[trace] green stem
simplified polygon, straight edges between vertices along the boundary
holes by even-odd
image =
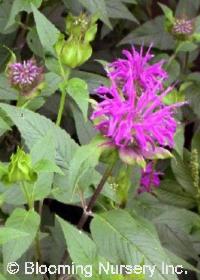
[[[42,264],[42,257],[40,245],[39,232],[38,230],[35,240],[35,247],[36,257],[36,261],[40,262],[38,263],[41,264]]]
[[[62,89],[60,102],[58,114],[57,116],[56,125],[59,126],[60,126],[61,122],[64,109],[65,105],[66,96],[66,92],[67,91],[63,90]]]
[[[26,199],[28,206],[30,210],[34,209],[34,204],[31,197],[30,198],[29,192],[28,192],[26,183],[23,181],[22,184],[22,189]]]
[[[189,61],[189,52],[186,52],[185,57],[184,66],[183,73],[186,74],[187,74],[188,67]]]
[[[59,59],[60,72],[63,79],[64,84],[64,88],[62,85],[61,90],[61,96],[59,108],[57,117],[56,124],[58,126],[60,126],[64,110],[66,97],[67,93],[65,88],[70,74],[70,70],[68,67],[68,69],[65,73],[65,71],[62,64],[61,60]]]
[[[34,199],[33,201],[32,196],[30,196],[27,188],[27,184],[23,181],[21,185],[22,187],[23,192],[25,196],[26,200],[28,204],[29,210],[33,210],[34,212]],[[39,230],[35,238],[35,246],[36,262],[37,260],[40,264],[42,262],[42,258],[40,246],[39,234]]]

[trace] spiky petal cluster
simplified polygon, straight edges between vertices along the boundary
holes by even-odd
[[[133,48],[132,52],[123,51],[127,58],[118,60],[111,64],[111,70],[108,74],[111,82],[111,87],[102,86],[97,89],[98,95],[103,99],[97,106],[91,117],[95,122],[96,127],[102,134],[108,138],[108,142],[118,148],[121,155],[129,154],[134,157],[138,156],[143,159],[152,158],[155,153],[162,150],[161,146],[166,146],[173,147],[174,143],[174,135],[176,131],[177,123],[174,117],[175,108],[181,104],[175,104],[168,106],[163,103],[163,97],[171,91],[171,87],[161,93],[163,87],[162,80],[168,76],[162,68],[162,62],[154,64],[150,66],[148,62],[152,56],[148,52],[144,57]],[[119,87],[119,79],[121,79],[121,83]]]
[[[126,50],[122,51],[125,57],[124,59],[119,59],[110,64],[109,70],[108,72],[108,76],[117,83],[123,85],[124,92],[127,92],[132,87],[134,82],[135,89],[139,92],[147,90],[155,90],[156,87],[158,91],[163,89],[163,80],[168,78],[166,71],[162,67],[164,63],[163,60],[157,63],[150,65],[149,63],[154,56],[150,52],[150,48],[144,55],[142,47],[139,53],[132,47],[132,53]]]
[[[191,20],[183,18],[182,19],[180,18],[181,19],[176,19],[174,25],[172,29],[172,32],[177,35],[189,35],[193,33],[194,29],[194,24],[193,20]]]
[[[142,170],[142,174],[140,182],[140,187],[138,191],[140,193],[147,192],[151,192],[153,187],[159,187],[160,185],[160,180],[159,176],[163,174],[154,170],[154,166],[153,162],[149,162],[144,170]]]
[[[17,62],[9,65],[9,77],[12,85],[21,89],[23,90],[21,91],[26,91],[36,86],[39,82],[41,80],[42,68],[37,66],[35,60],[31,59],[29,60],[21,62],[23,63]]]

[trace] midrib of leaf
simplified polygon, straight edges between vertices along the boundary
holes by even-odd
[[[104,218],[102,216],[98,216],[98,218],[102,219],[102,221],[104,221],[115,233],[121,237],[129,244],[131,243],[131,244],[134,249],[136,248],[151,264],[154,265],[154,264],[151,260],[150,258],[145,255],[144,254],[142,250],[135,244],[120,232],[116,230],[116,228],[108,221]],[[162,271],[157,267],[159,266],[156,266],[157,272],[158,270],[160,274],[163,278],[164,279],[168,280],[162,273]],[[155,238],[148,229],[147,232],[149,232],[155,241]],[[159,245],[160,247],[160,244]]]
[[[22,228],[25,223],[25,222],[28,218],[29,212],[27,212],[25,217],[24,218],[22,223],[19,227],[19,229],[23,229]],[[14,247],[13,245],[13,250],[11,251],[15,252],[15,249],[17,244],[16,241]],[[30,238],[30,234],[29,232],[27,237],[23,237],[26,238]],[[13,227],[9,226],[7,227],[11,227],[11,228]],[[25,232],[24,229],[23,232]],[[13,242],[13,240],[10,241]],[[11,255],[12,257],[12,254]]]

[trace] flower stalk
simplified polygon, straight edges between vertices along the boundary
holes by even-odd
[[[114,164],[113,164],[106,169],[104,174],[95,191],[88,204],[84,210],[84,211],[80,220],[77,227],[79,228],[77,229],[82,229],[87,221],[88,218],[99,196],[102,191],[105,184],[107,180],[111,174],[114,167]]]
[[[56,123],[57,126],[60,126],[64,110],[66,99],[67,92],[66,91],[66,85],[69,78],[70,72],[71,72],[69,67],[67,70],[68,71],[65,71],[61,61],[59,57],[58,62],[59,60],[60,72],[63,79],[63,82],[61,86],[60,87],[61,93],[61,97],[59,107]]]
[[[34,208],[34,203],[32,199],[29,194],[29,192],[27,188],[27,185],[25,181],[22,181],[21,184],[22,190],[26,199],[27,205],[28,203],[29,210],[35,209]]]

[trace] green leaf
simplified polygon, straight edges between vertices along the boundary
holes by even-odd
[[[68,81],[66,91],[67,89],[67,92],[74,100],[79,107],[82,112],[85,119],[86,120],[87,120],[88,108],[89,98],[89,94],[88,87],[86,82],[78,78],[73,78]]]
[[[51,130],[47,131],[45,135],[38,140],[33,146],[31,149],[30,153],[33,165],[40,161],[43,160],[55,161],[56,151],[56,145],[54,137],[53,138],[54,132],[52,128]],[[48,146],[48,150],[47,148]]]
[[[138,24],[138,21],[128,9],[124,3],[122,3],[126,1],[118,0],[105,0],[107,12],[109,17],[112,18],[119,18],[126,19],[137,22]]]
[[[46,51],[53,55],[55,54],[54,47],[54,46],[58,39],[60,34],[60,32],[44,15],[39,11],[37,9],[34,5],[31,5],[34,16],[35,21],[36,25],[37,32],[40,39],[42,45]]]
[[[61,83],[62,79],[60,76],[52,72],[50,72],[45,74],[45,86],[43,90],[42,91],[42,96],[48,97],[55,93],[58,88],[59,88],[59,84]]]
[[[28,236],[28,233],[21,231],[19,231],[19,230],[7,227],[2,227],[4,228],[0,228],[0,243],[1,245],[4,244],[13,240],[17,241],[17,239],[22,239]]]
[[[31,245],[34,240],[35,237],[39,228],[40,221],[40,217],[39,216],[36,212],[32,211],[26,211],[23,209],[19,209],[19,208],[13,211],[13,212],[6,222],[6,227],[15,230],[19,230],[28,235],[21,238],[18,238],[17,243],[14,239],[4,245],[3,246],[3,252],[4,264],[6,264],[10,262],[18,260],[22,255]]]
[[[171,166],[176,179],[179,183],[185,190],[191,194],[195,194],[195,190],[196,191],[193,184],[193,180],[191,176],[191,172],[189,167],[188,166],[181,158],[176,152],[175,155],[175,159],[172,159]]]
[[[95,244],[88,236],[60,218],[57,217],[59,223],[60,223],[67,245],[68,250],[71,257],[74,263],[85,266],[88,265],[92,265],[93,267],[93,271],[91,276],[93,280],[104,279],[99,274],[97,269],[94,267],[97,267],[98,263],[97,249]],[[84,275],[80,273],[80,275],[81,279],[85,279]]]
[[[159,3],[158,3],[164,13],[166,18],[171,22],[169,23],[173,23],[175,19],[174,20],[173,12],[169,7],[163,4]]]
[[[0,117],[0,136],[2,136],[6,131],[10,130],[10,127],[8,123],[4,120],[2,119],[4,118]]]
[[[84,80],[88,85],[90,93],[94,93],[97,87],[98,87],[103,84],[105,85],[109,85],[109,80],[106,78],[100,75],[88,72],[83,71],[73,70],[72,73],[72,77],[77,77]]]
[[[179,127],[176,132],[174,139],[175,143],[175,147],[174,148],[179,155],[179,156],[183,157],[184,140],[184,129],[183,127]]]
[[[192,265],[183,259],[177,256],[170,251],[166,249],[165,250],[166,254],[167,254],[173,263],[174,266],[181,265],[182,265],[184,269],[186,269],[197,272],[198,273],[200,273],[200,271],[197,269]]]
[[[10,13],[12,7],[13,1],[11,0],[4,0],[0,2],[0,33],[8,33],[12,32],[16,29],[16,25],[12,26],[12,27],[5,31],[5,28],[7,24]]]
[[[69,167],[68,188],[70,188],[71,192],[71,200],[78,189],[78,185],[79,181],[84,174],[90,169],[95,167],[98,163],[102,150],[101,143],[102,145],[102,139],[97,139],[90,143],[90,144],[79,147],[75,153],[74,156],[71,161]]]
[[[191,52],[197,49],[198,47],[198,45],[192,42],[188,41],[184,41],[184,42],[179,43],[178,47],[176,49],[176,53],[183,52]]]
[[[155,223],[158,224],[165,224],[175,229],[179,229],[179,230],[189,234],[190,233],[197,228],[200,229],[200,219],[199,215],[191,211],[184,209],[178,208],[175,208],[168,210],[163,213],[155,219],[154,220]]]
[[[40,41],[36,28],[35,26],[34,28],[33,28],[28,32],[26,40],[27,40],[27,43],[31,51],[36,55],[40,57],[44,57],[44,53],[41,42]]]
[[[194,1],[186,0],[179,0],[176,9],[176,15],[177,17],[181,17],[183,14],[187,14],[188,18],[192,18],[197,15],[198,11],[200,7],[200,1],[198,0],[192,0]]]
[[[27,13],[31,13],[32,11],[31,6],[32,4],[38,8],[39,8],[42,3],[42,0],[28,0],[30,1],[24,0],[15,0],[13,3],[11,10],[6,27],[5,28],[7,29],[11,27],[15,22],[15,19],[18,13],[22,11],[26,11]]]
[[[155,270],[152,279],[157,280],[168,280],[177,279],[176,275],[164,275],[162,272],[162,263],[170,264],[170,260],[166,255],[159,241],[158,237],[154,228],[146,221],[135,219],[129,215],[125,210],[114,210],[98,215],[92,220],[91,227],[92,236],[99,249],[101,255],[108,259],[110,261],[115,263],[136,264],[144,263],[146,265],[155,266]],[[148,280],[150,276],[147,271],[146,276]]]
[[[61,169],[54,163],[51,161],[45,159],[41,159],[43,160],[38,161],[33,167],[34,170],[39,173],[57,173],[63,175],[63,173]]]
[[[45,173],[40,173],[38,176],[38,177],[37,181],[33,184],[29,186],[29,191],[30,195],[34,201],[40,201],[46,198],[50,195],[53,182],[54,175],[53,173],[49,173],[48,175]]]
[[[68,168],[68,166],[74,154],[74,153],[78,146],[64,130],[56,126],[52,121],[41,115],[28,110],[5,104],[0,103],[0,107],[8,116],[18,128],[21,134],[25,141],[25,143],[31,151],[33,146],[47,134],[51,130],[53,130],[53,137],[55,142],[56,152],[55,161],[57,165],[64,168]]]
[[[5,75],[1,74],[0,77],[0,100],[16,100],[18,95],[18,92],[12,88],[11,87],[9,83],[8,79]]]
[[[174,49],[175,43],[172,36],[164,30],[164,18],[163,16],[159,16],[154,19],[146,22],[127,35],[119,44],[136,44],[148,46],[153,42],[153,46],[162,50]]]
[[[109,20],[107,11],[106,6],[105,0],[78,0],[81,4],[93,14],[98,14],[100,18],[103,22],[107,24],[107,26],[111,28],[112,30],[112,26]]]
[[[79,109],[75,106],[76,105],[71,103],[70,106],[72,110],[75,122],[76,130],[76,131],[78,135],[79,140],[81,144],[88,144],[91,140],[97,133],[97,132],[94,128],[92,124],[89,120],[86,122],[83,117],[83,115]]]
[[[187,208],[189,209],[195,207],[196,203],[195,199],[190,194],[186,193],[178,183],[177,181],[171,180],[170,180],[167,179],[162,181],[160,187],[155,189],[154,190],[153,192],[155,193],[157,197],[162,203],[166,203],[170,205],[173,205],[179,207]]]
[[[196,252],[190,237],[188,234],[181,230],[177,227],[171,227],[170,224],[164,224],[158,223],[157,226],[160,238],[167,249],[168,249],[174,253],[174,254],[186,259],[198,260],[198,253]]]

